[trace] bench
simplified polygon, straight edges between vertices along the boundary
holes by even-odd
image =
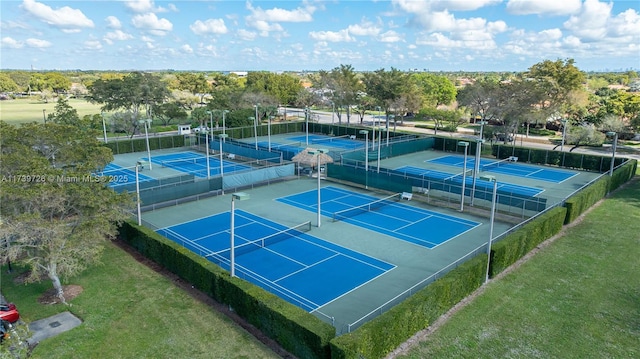
[[[401,195],[401,199],[404,200],[411,200],[412,198],[412,193],[407,192],[403,192]]]
[[[137,163],[138,170],[143,170],[145,166],[148,166],[150,162],[142,160],[138,160]]]

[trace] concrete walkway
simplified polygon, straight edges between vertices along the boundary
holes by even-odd
[[[43,340],[74,328],[78,326],[82,323],[81,320],[69,312],[63,312],[44,319],[39,320],[29,323],[29,329],[32,334],[31,338],[27,340],[30,346],[34,346]]]

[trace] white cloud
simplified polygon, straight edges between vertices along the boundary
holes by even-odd
[[[530,14],[558,16],[559,15],[568,15],[573,14],[579,11],[581,7],[581,0],[509,0],[506,6],[508,12],[515,15],[532,15]]]
[[[636,43],[640,43],[640,15],[637,11],[632,9],[628,9],[610,20],[609,24],[610,28],[610,34],[617,36],[632,36],[636,37]]]
[[[467,11],[476,10],[480,8],[493,5],[498,4],[502,2],[502,0],[432,0],[427,2],[433,10],[444,10],[463,11]]]
[[[155,35],[164,36],[168,32],[173,29],[173,24],[168,20],[163,18],[159,19],[154,13],[148,13],[150,14],[139,15],[135,15],[132,19],[132,23],[136,28],[141,29]]]
[[[287,10],[280,8],[276,8],[265,10],[258,8],[254,8],[248,1],[247,5],[247,9],[251,11],[251,15],[247,17],[247,22],[260,20],[268,22],[309,22],[313,20],[312,15],[315,10],[315,7],[298,8],[291,10]]]
[[[271,24],[265,21],[260,20],[253,23],[253,27],[259,31],[261,36],[267,36],[271,32],[279,32],[284,31],[284,30],[280,24]]]
[[[107,27],[113,29],[119,29],[122,27],[121,23],[117,17],[113,16],[109,16],[105,19],[107,23]]]
[[[181,46],[181,49],[184,53],[191,54],[195,51],[193,49],[190,45],[186,44]]]
[[[154,1],[152,0],[135,0],[131,1],[127,1],[125,2],[125,6],[131,10],[138,13],[145,13],[154,11]]]
[[[44,48],[49,47],[52,45],[49,41],[38,39],[30,38],[26,40],[26,45],[30,47],[39,48]]]
[[[98,50],[102,49],[102,45],[101,45],[100,41],[94,40],[89,40],[84,42],[85,49],[92,50]]]
[[[21,6],[23,9],[40,20],[48,24],[62,29],[87,28],[93,28],[94,24],[92,20],[88,19],[82,12],[82,11],[65,6],[55,10],[45,4],[39,3],[34,0],[24,0]]]
[[[403,41],[403,36],[395,31],[391,30],[380,35],[380,41],[389,43],[394,42],[399,42]]]
[[[332,31],[313,31],[308,34],[313,39],[317,41],[340,42],[351,42],[355,41],[349,34],[348,30],[344,29],[336,32]]]
[[[16,40],[10,37],[3,37],[1,41],[2,46],[15,49],[21,48],[25,45],[23,43]]]
[[[578,15],[571,16],[564,24],[565,28],[571,31],[580,38],[592,40],[601,39],[605,37],[607,33],[606,26],[611,14],[612,3],[601,3],[597,0],[586,0],[581,11]]]
[[[241,29],[237,31],[236,34],[240,39],[247,41],[252,41],[256,38],[257,34],[254,32],[243,29]]]
[[[198,35],[209,34],[224,34],[228,32],[228,30],[225,24],[223,19],[209,19],[203,22],[199,20],[195,22],[189,27],[193,33]]]
[[[106,33],[103,39],[106,43],[111,44],[115,41],[122,41],[129,40],[135,38],[130,34],[126,33],[121,30],[117,30],[110,32]]]
[[[356,36],[376,36],[380,33],[382,29],[378,26],[370,22],[362,22],[361,24],[349,25],[347,28],[349,34]]]

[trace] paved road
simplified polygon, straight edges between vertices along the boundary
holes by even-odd
[[[549,142],[548,138],[536,136],[525,136],[517,135],[514,145],[532,148],[538,148],[552,150],[559,150],[556,145]],[[599,148],[593,147],[579,147],[570,152],[575,153],[603,155],[612,155],[612,149],[610,145],[605,145]],[[338,124],[338,117],[330,112],[313,110],[312,113],[312,121],[322,123],[331,123]],[[435,134],[434,130],[414,127],[421,122],[409,121],[404,121],[403,126],[397,125],[398,130],[406,131],[425,134]],[[616,157],[625,157],[640,160],[640,150],[635,148],[618,145],[616,153]],[[448,135],[452,137],[463,138],[475,137],[472,130],[460,128],[457,133],[453,133],[438,131],[438,135]],[[372,115],[366,115],[364,119],[364,124],[369,127],[373,127],[381,122],[384,126],[385,121],[384,116]],[[304,118],[304,109],[297,109],[287,108],[287,116]],[[351,117],[351,124],[360,123],[360,117],[357,115]],[[342,125],[346,124],[346,115],[342,115]],[[568,152],[573,146],[565,145],[564,150]],[[392,122],[389,126],[393,126]]]

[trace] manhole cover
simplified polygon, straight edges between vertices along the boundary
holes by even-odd
[[[48,325],[53,328],[57,327],[61,325],[61,323],[57,321],[53,321],[55,322],[52,322]]]

